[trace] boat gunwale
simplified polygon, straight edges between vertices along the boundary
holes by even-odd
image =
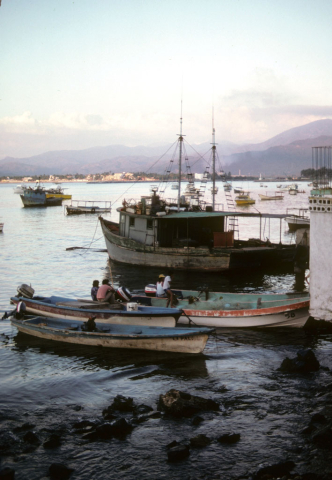
[[[37,306],[39,305],[48,307],[52,309],[64,310],[67,312],[71,312],[90,313],[94,314],[98,313],[107,314],[113,313],[117,316],[125,316],[134,317],[141,316],[145,314],[150,317],[164,317],[167,313],[171,313],[168,316],[176,317],[181,315],[182,309],[159,307],[151,307],[157,310],[163,310],[159,312],[149,312],[144,309],[148,308],[152,308],[141,305],[138,306],[144,310],[131,310],[93,309],[94,308],[89,309],[85,308],[83,309],[74,307],[58,305],[28,298],[15,296],[9,299],[15,304],[21,301],[25,303],[31,302]]]

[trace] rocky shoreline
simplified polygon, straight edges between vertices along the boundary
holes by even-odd
[[[45,420],[50,421],[49,415],[55,414],[49,407],[42,414],[38,411],[36,416],[26,412],[22,415],[28,420],[24,422],[13,414],[1,412],[2,428],[0,443],[1,464],[0,471],[0,480],[10,480],[16,478],[42,478],[59,479],[80,478],[80,473],[77,466],[66,460],[67,455],[62,453],[63,460],[41,465],[38,460],[38,451],[50,452],[52,454],[62,448],[64,452],[79,448],[84,451],[88,445],[98,442],[108,443],[116,440],[123,444],[134,430],[140,429],[143,425],[156,420],[160,422],[160,434],[163,439],[163,423],[176,421],[177,426],[182,422],[187,428],[191,426],[191,436],[180,438],[175,437],[163,445],[164,454],[159,461],[166,463],[184,464],[213,444],[224,448],[226,452],[241,441],[246,441],[236,427],[232,430],[225,428],[218,431],[212,428],[209,434],[197,433],[197,427],[203,424],[207,426],[214,416],[223,415],[227,406],[211,398],[195,395],[175,389],[170,389],[167,393],[160,394],[155,407],[141,403],[133,398],[117,395],[109,406],[105,407],[98,418],[91,418],[84,415],[84,408],[75,404],[69,408],[70,415],[62,414],[62,423],[45,426]],[[332,478],[332,382],[324,385],[314,385],[312,389],[311,417],[300,433],[304,445],[284,453],[282,461],[254,465],[251,471],[239,476],[227,477],[238,480],[246,479],[251,480],[328,480]],[[320,365],[312,350],[306,349],[299,351],[295,359],[285,358],[278,370],[285,375],[302,375],[305,382],[305,375],[311,375],[321,369],[325,369],[332,381],[330,369]],[[34,471],[39,473],[34,476],[25,476],[27,465],[35,463]],[[225,478],[224,475],[205,476],[204,472],[199,471],[196,478]],[[293,460],[294,452],[301,461]],[[304,466],[307,459],[311,465]],[[38,416],[43,420],[38,425]],[[77,421],[73,421],[73,413]],[[81,462],[85,461],[83,454]],[[151,444],[152,451],[155,446]]]

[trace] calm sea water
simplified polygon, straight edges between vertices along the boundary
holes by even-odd
[[[46,342],[21,334],[6,320],[0,323],[0,363],[1,381],[0,414],[5,435],[10,435],[17,447],[2,455],[2,465],[14,466],[17,479],[42,478],[47,475],[48,466],[55,461],[65,463],[75,469],[72,479],[145,478],[218,478],[232,479],[253,472],[261,462],[274,463],[290,457],[297,465],[299,471],[308,471],[324,459],[319,452],[313,452],[300,432],[308,422],[314,409],[313,396],[318,387],[332,381],[329,371],[323,370],[306,378],[282,375],[277,369],[285,356],[294,357],[301,347],[312,347],[321,364],[331,368],[331,337],[310,337],[302,331],[263,331],[229,330],[209,340],[203,355],[195,356],[100,350]],[[4,232],[0,235],[1,265],[0,312],[12,310],[9,300],[20,283],[30,283],[38,295],[59,294],[88,298],[93,279],[111,277],[115,284],[138,290],[155,281],[160,271],[153,269],[141,269],[109,263],[100,227],[96,215],[66,216],[63,207],[39,209],[24,209],[19,195],[13,193],[13,185],[0,185],[0,221],[4,222]],[[134,397],[136,404],[144,403],[155,408],[159,395],[167,392],[171,387],[220,401],[221,409],[218,414],[206,414],[202,423],[195,428],[190,421],[149,420],[136,427],[126,439],[90,443],[74,432],[73,424],[81,419],[102,420],[101,410],[111,404],[117,394]],[[290,271],[243,273],[231,276],[176,273],[174,287],[195,288],[204,283],[212,290],[223,291],[281,292],[294,289],[294,274]],[[76,200],[106,200],[115,203],[110,219],[117,220],[116,206],[120,206],[123,199],[139,198],[148,192],[149,184],[63,184]],[[287,207],[306,208],[307,194],[291,196],[286,193],[283,202],[260,202],[257,193],[277,190],[274,183],[263,189],[258,183],[245,182],[242,187],[251,191],[257,203],[252,208],[264,212],[285,212]],[[189,459],[175,465],[168,463],[165,446],[173,440],[187,440],[203,432],[214,441],[206,449],[192,449]],[[41,445],[27,454],[22,436],[15,428],[27,422],[34,425],[33,429],[42,441],[52,432],[61,432],[62,446],[49,452]],[[231,431],[242,434],[240,442],[231,446],[224,446],[215,441],[218,436]],[[250,221],[243,221],[240,226],[241,237],[259,237],[259,228]],[[280,225],[264,224],[262,236],[279,241]],[[291,243],[295,240],[287,231],[287,225],[284,221],[281,228],[282,241]],[[217,202],[226,204],[221,184]],[[299,189],[309,190],[305,183]],[[65,250],[72,247],[85,247],[80,249]]]

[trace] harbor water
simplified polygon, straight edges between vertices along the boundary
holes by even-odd
[[[61,462],[74,470],[69,478],[83,480],[116,478],[121,479],[232,479],[248,478],[262,466],[290,460],[295,464],[294,470],[300,474],[308,472],[327,472],[331,463],[331,450],[318,449],[303,432],[316,412],[324,407],[324,392],[331,388],[332,336],[307,334],[302,329],[226,330],[210,338],[203,355],[179,355],[162,353],[108,350],[45,341],[19,333],[7,319],[0,322],[0,365],[1,385],[0,408],[1,430],[0,447],[1,467],[15,468],[15,480],[47,478],[49,465]],[[59,295],[71,297],[89,298],[93,280],[107,277],[117,286],[124,286],[133,291],[143,290],[146,284],[155,282],[161,271],[151,268],[138,268],[109,262],[97,215],[66,216],[64,206],[43,208],[24,208],[19,195],[13,193],[13,185],[1,184],[0,189],[0,221],[4,223],[4,231],[0,234],[1,264],[0,314],[11,310],[10,297],[15,295],[17,286],[23,283],[31,284],[37,295]],[[86,439],[82,420],[93,425],[103,421],[102,410],[111,405],[117,394],[133,398],[136,405],[144,404],[156,411],[159,396],[173,388],[216,401],[221,405],[219,411],[201,413],[202,421],[197,425],[190,419],[169,419],[157,415],[136,424],[134,429],[125,437],[93,442]],[[176,272],[174,278],[174,289],[193,289],[206,284],[212,291],[247,292],[288,292],[296,289],[293,270],[282,267],[278,270],[242,272],[230,275]],[[117,221],[116,207],[124,200],[137,199],[149,193],[150,184],[95,184],[69,183],[63,185],[75,200],[112,201],[113,209],[104,217]],[[241,210],[275,213],[285,213],[287,208],[307,208],[310,187],[300,182],[299,189],[307,192],[293,196],[286,192],[282,201],[259,201],[258,193],[277,191],[276,184],[260,187],[259,183],[245,182],[241,187],[251,192],[256,204]],[[250,220],[242,219],[239,226],[241,238],[259,238],[260,230],[262,239],[294,244],[294,235],[289,233],[286,221],[268,221],[261,225]],[[285,357],[294,358],[301,348],[312,348],[323,369],[304,375],[283,373],[278,370]],[[167,461],[167,445],[174,441],[189,443],[191,438],[204,433],[212,442],[204,448],[191,448],[189,457],[175,464]],[[240,440],[234,444],[222,444],[216,440],[225,433],[240,433]],[[42,444],[55,432],[62,440],[57,448],[47,449]],[[218,183],[217,203],[227,206],[222,186]],[[29,443],[24,435],[31,430],[39,441]],[[169,198],[174,194],[169,187]]]

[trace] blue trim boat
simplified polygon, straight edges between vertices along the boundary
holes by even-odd
[[[26,307],[26,311],[31,314],[83,322],[93,317],[96,322],[129,325],[153,326],[166,327],[175,327],[178,320],[182,313],[181,310],[174,308],[166,308],[163,306],[151,307],[138,305],[137,303],[119,303],[113,304],[83,300],[58,296],[50,296],[48,297],[36,296],[32,298],[28,298],[21,296],[11,297],[11,302],[16,305],[22,300]]]
[[[44,339],[75,344],[99,347],[161,351],[177,353],[189,353],[196,354],[200,353],[204,350],[208,337],[213,331],[213,329],[205,328],[175,328],[153,327],[104,323],[95,323],[93,331],[85,331],[82,322],[63,319],[57,319],[45,317],[34,317],[20,320],[15,318],[10,319],[12,323],[20,332]]]

